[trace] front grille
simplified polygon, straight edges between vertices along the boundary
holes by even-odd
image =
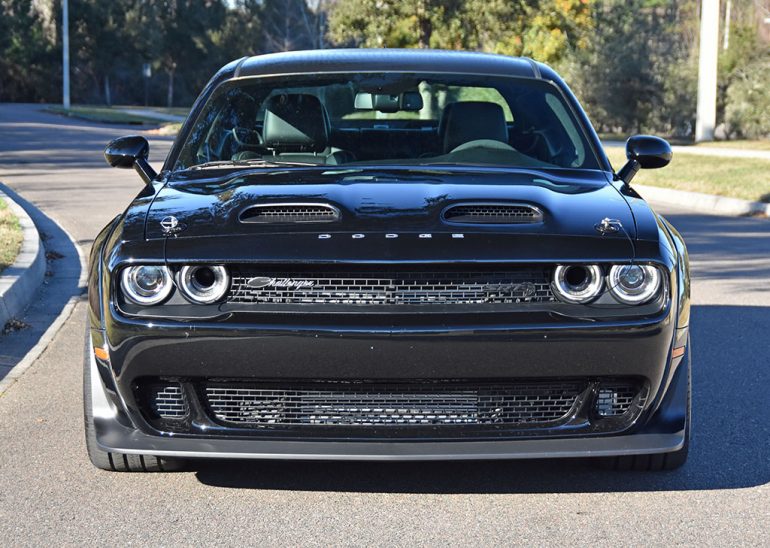
[[[640,390],[639,385],[634,383],[610,382],[605,382],[599,385],[595,406],[596,411],[600,416],[607,417],[621,416],[627,413],[631,408],[638,395],[640,404],[644,403],[645,392]]]
[[[244,210],[240,216],[241,222],[252,223],[297,223],[320,222],[331,222],[339,219],[339,209],[327,204],[290,204],[261,204],[252,206]]]
[[[433,267],[418,270],[362,268],[351,270],[326,267],[291,270],[279,267],[264,266],[259,268],[236,267],[231,270],[232,282],[227,302],[236,303],[379,305],[458,305],[539,303],[555,301],[549,282],[549,270],[543,267],[521,268],[461,270]]]
[[[444,220],[448,222],[478,224],[504,224],[537,223],[543,220],[542,211],[532,206],[520,204],[464,204],[450,207],[443,214]]]
[[[272,383],[241,385],[237,384],[207,383],[203,392],[211,413],[216,420],[235,426],[265,428],[288,426],[387,426],[434,425],[518,425],[551,424],[569,419],[577,398],[587,388],[587,383],[579,381],[469,384],[451,382],[390,384],[329,382],[289,386]]]
[[[166,386],[160,385],[153,385],[148,388],[150,406],[155,416],[165,419],[181,419],[187,415],[187,407],[180,384],[174,383]]]

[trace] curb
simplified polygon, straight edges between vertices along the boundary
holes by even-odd
[[[13,213],[18,218],[23,234],[23,242],[18,256],[13,264],[0,274],[0,331],[8,321],[22,314],[32,301],[44,280],[46,268],[46,261],[45,252],[37,228],[23,207],[10,196],[0,188],[0,198],[4,199]]]
[[[48,326],[37,342],[24,356],[0,381],[0,397],[32,366],[49,345],[64,324],[69,318],[86,290],[87,266],[86,258],[82,250],[70,233],[55,219],[48,217],[51,222],[55,224],[70,241],[77,253],[80,270],[78,278],[78,291],[70,296],[58,315]],[[28,202],[25,202],[32,211],[31,215],[35,217],[44,215],[37,208]],[[6,197],[8,193],[14,192],[0,182],[0,195]],[[46,265],[45,256],[41,264]],[[9,203],[13,203],[9,198]]]
[[[642,195],[645,200],[688,209],[702,213],[729,216],[754,216],[761,215],[770,217],[770,204],[714,195],[643,185],[631,184],[632,188]]]

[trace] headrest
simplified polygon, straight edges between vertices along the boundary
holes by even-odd
[[[501,106],[495,103],[489,102],[468,101],[450,103],[444,108],[439,126],[439,133],[443,140],[443,149],[445,153],[450,152],[458,146],[467,142],[482,139],[488,139],[508,143],[508,131],[503,110]]]
[[[279,152],[292,151],[303,151],[320,152],[328,147],[328,119],[324,107],[317,97],[307,94],[283,94],[268,98],[265,115],[263,133],[264,145],[270,148],[277,148]]]

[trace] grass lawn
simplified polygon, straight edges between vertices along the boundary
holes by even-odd
[[[757,150],[770,151],[770,139],[766,140],[743,140],[719,141],[699,143],[694,145],[696,147],[721,148],[734,149]]]
[[[11,212],[4,200],[0,199],[0,272],[13,263],[19,251],[22,242],[23,236],[18,220]]]
[[[726,196],[756,201],[770,202],[770,161],[758,159],[710,157],[705,155],[675,154],[672,161],[666,168],[650,170],[642,170],[637,174],[632,183]],[[608,147],[604,149],[616,171],[625,163],[625,150],[621,147]]]
[[[74,106],[69,109],[65,109],[61,106],[53,105],[46,108],[46,111],[71,117],[97,122],[119,124],[132,124],[136,125],[147,124],[158,125],[159,121],[140,116],[122,112],[103,106]]]

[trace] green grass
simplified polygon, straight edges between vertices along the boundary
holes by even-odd
[[[722,148],[731,149],[759,150],[770,151],[770,140],[736,140],[732,141],[719,141],[699,143],[694,145],[696,147]]]
[[[87,106],[74,106],[67,110],[61,106],[54,105],[46,108],[46,111],[67,116],[96,122],[118,124],[125,124],[138,125],[147,124],[158,125],[159,121],[140,116],[122,112],[113,109],[109,107]]]
[[[705,155],[675,154],[672,162],[664,169],[642,170],[637,174],[632,183],[676,189],[757,201],[770,202],[770,161],[759,159],[711,157]],[[604,149],[616,171],[626,162],[625,153],[622,147],[608,147]]]
[[[13,263],[20,249],[23,238],[22,231],[17,218],[11,212],[4,200],[0,199],[0,273]]]
[[[738,149],[755,150],[761,150],[765,151],[770,150],[770,139],[745,140],[715,141],[698,143],[694,143],[689,139],[662,136],[674,145],[714,148]],[[610,134],[600,133],[599,136],[602,141],[613,141],[624,142],[631,136],[627,134]]]

